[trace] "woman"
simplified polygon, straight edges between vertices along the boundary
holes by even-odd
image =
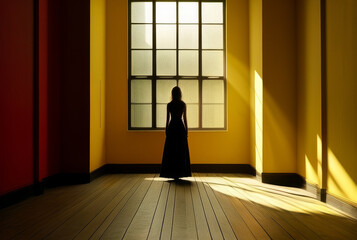
[[[173,178],[177,180],[182,177],[186,177],[191,176],[190,160],[187,137],[188,137],[188,132],[186,112],[186,104],[181,100],[182,96],[181,89],[177,86],[172,89],[172,101],[167,104],[167,108],[166,129],[165,128],[166,137],[162,161],[161,172],[160,177]]]

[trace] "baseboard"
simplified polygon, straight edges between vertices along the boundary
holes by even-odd
[[[112,173],[110,174],[119,173],[160,173],[161,165],[162,164],[107,164],[106,167],[106,173]]]
[[[0,196],[0,209],[3,208],[7,207],[11,205],[15,204],[28,198],[35,195],[35,190],[34,185],[30,185],[30,186],[23,187],[19,189],[8,193],[4,195]]]
[[[305,184],[305,179],[298,174],[294,173],[263,173],[265,172],[261,173],[261,181],[264,183],[272,184],[276,185],[294,187],[302,188]]]
[[[90,174],[88,173],[60,173],[62,174],[58,174],[45,178],[43,182],[45,188],[61,186],[62,185],[72,185],[89,183],[90,181]]]
[[[246,174],[255,175],[255,169],[251,165],[247,164],[191,164],[191,172],[214,173],[242,173]],[[105,167],[105,173],[160,173],[161,164],[106,164]]]
[[[326,195],[326,203],[342,211],[349,216],[354,218],[357,219],[357,206],[351,204],[336,197],[328,193]]]
[[[104,175],[105,174],[106,174],[108,166],[106,163],[105,165],[104,165],[101,167],[97,169],[90,173],[90,181],[92,181]]]
[[[251,165],[247,164],[191,164],[191,170],[192,172],[213,173],[236,173],[247,174],[255,176],[256,172],[254,168]]]

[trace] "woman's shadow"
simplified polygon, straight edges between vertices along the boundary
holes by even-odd
[[[169,183],[173,183],[177,185],[184,186],[191,186],[192,184],[192,182],[188,180],[182,179],[173,179],[166,181]]]

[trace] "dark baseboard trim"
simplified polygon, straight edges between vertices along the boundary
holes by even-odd
[[[97,169],[90,173],[90,181],[92,181],[106,174],[108,165],[103,165],[103,166]]]
[[[107,164],[106,167],[106,173],[112,174],[119,173],[160,173],[161,165],[162,164]]]
[[[350,204],[349,203],[327,193],[326,196],[326,203],[342,211],[349,216],[354,218],[357,219],[357,206]]]
[[[191,164],[191,172],[212,173],[242,173],[246,174],[255,175],[255,169],[251,165],[247,164]],[[105,167],[105,173],[160,173],[161,164],[108,164],[102,167]]]
[[[35,190],[34,185],[30,185],[30,186],[23,187],[19,189],[8,193],[4,195],[0,196],[0,209],[4,208],[17,203],[26,199],[30,197],[35,195]]]
[[[47,188],[60,186],[64,185],[68,185],[85,184],[90,182],[90,174],[88,173],[60,173],[62,174],[58,174],[45,178],[43,181],[44,187]]]
[[[263,173],[265,172],[261,173],[261,181],[264,183],[272,184],[276,185],[294,187],[302,188],[305,184],[305,179],[298,174],[294,173]]]
[[[255,176],[256,172],[254,168],[251,165],[247,164],[191,164],[191,170],[192,172],[211,173],[236,173],[247,174]]]
[[[325,189],[319,189],[317,198],[321,201],[326,203],[327,194],[327,190]]]

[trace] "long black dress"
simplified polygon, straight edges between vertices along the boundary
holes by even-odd
[[[178,178],[191,176],[190,160],[187,137],[186,133],[186,129],[182,120],[182,117],[186,107],[185,103],[183,101],[179,101],[173,100],[167,105],[167,110],[171,116],[171,119],[168,126],[166,130],[166,137],[163,155],[162,162],[160,177],[171,178]]]

